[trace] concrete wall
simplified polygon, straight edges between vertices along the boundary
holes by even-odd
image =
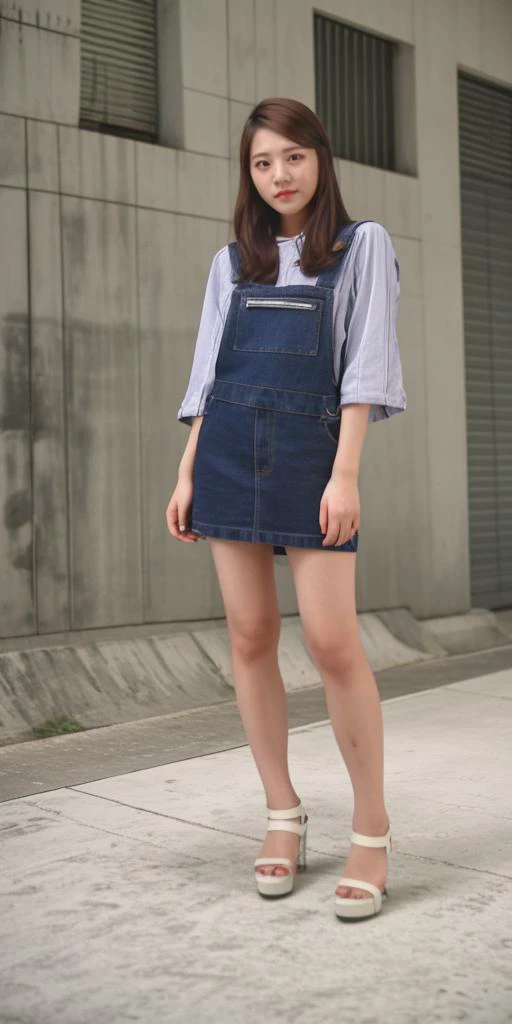
[[[242,123],[254,102],[267,95],[290,95],[314,106],[313,5],[307,0],[160,0],[160,111],[163,141],[174,145],[155,146],[79,130],[79,0],[0,0],[0,370],[0,497],[3,527],[0,533],[0,636],[9,636],[223,615],[223,606],[207,544],[181,545],[167,535],[165,511],[189,428],[174,419],[188,380],[207,273],[213,253],[231,237],[230,221],[237,183],[237,146]],[[389,3],[331,0],[321,10],[401,42],[411,61],[414,104],[400,110],[404,167],[416,161],[416,174],[392,173],[339,160],[337,166],[342,192],[351,216],[381,220],[392,235],[402,267],[399,333],[409,411],[369,427],[361,470],[362,525],[358,569],[359,610],[407,606],[419,617],[463,612],[470,607],[457,108],[457,66],[503,84],[512,84],[511,50],[512,7],[506,0],[446,0],[395,0]],[[297,610],[289,568],[277,567],[282,612]]]

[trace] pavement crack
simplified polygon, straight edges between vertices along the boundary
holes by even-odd
[[[140,836],[133,836],[125,832],[120,832],[92,823],[82,821],[60,810],[41,806],[28,798],[27,801],[31,805],[48,814],[81,827],[116,837],[122,839],[126,839],[132,842],[151,846],[159,850],[166,849],[163,845],[152,841]],[[195,858],[191,855],[187,854],[187,859],[196,859],[202,862],[200,858]],[[131,805],[125,804],[120,805],[131,808]],[[80,793],[79,789],[74,791]],[[89,796],[94,795],[86,793]]]
[[[149,808],[143,807],[100,794],[92,793],[86,790],[80,789],[73,787],[67,787],[72,791],[96,798],[126,808],[163,818],[169,821],[175,821],[201,829],[213,831],[225,835],[233,836],[246,839],[257,842],[261,840],[256,837],[237,832],[230,829],[224,829],[217,826],[195,821]]]

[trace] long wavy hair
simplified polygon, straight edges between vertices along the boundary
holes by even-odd
[[[331,249],[339,231],[344,225],[352,222],[344,205],[334,170],[332,147],[321,121],[309,107],[294,99],[274,97],[262,100],[253,108],[245,123],[240,140],[240,180],[233,218],[234,233],[238,243],[241,265],[238,280],[275,284],[278,276],[279,258],[276,236],[280,228],[280,215],[265,202],[256,189],[250,174],[251,143],[258,128],[269,129],[293,141],[299,146],[316,149],[319,164],[317,189],[308,206],[308,220],[304,227],[305,239],[298,262],[304,274],[314,276],[335,263],[340,256]]]

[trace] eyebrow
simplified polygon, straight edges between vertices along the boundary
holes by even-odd
[[[286,148],[281,151],[285,153],[294,150],[304,148],[304,147],[297,144]],[[253,155],[252,160],[263,156],[269,156],[270,154],[266,152],[261,152]]]

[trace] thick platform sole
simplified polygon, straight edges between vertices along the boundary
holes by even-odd
[[[384,903],[387,898],[388,893],[382,893],[382,907],[375,912],[373,899],[336,899],[335,904],[335,912],[337,917],[342,920],[349,921],[365,920],[365,919],[378,916],[382,911]]]
[[[257,873],[259,875],[256,879],[257,888],[260,895],[268,897],[276,897],[286,895],[293,891],[295,879],[290,873],[279,876],[265,875]]]

